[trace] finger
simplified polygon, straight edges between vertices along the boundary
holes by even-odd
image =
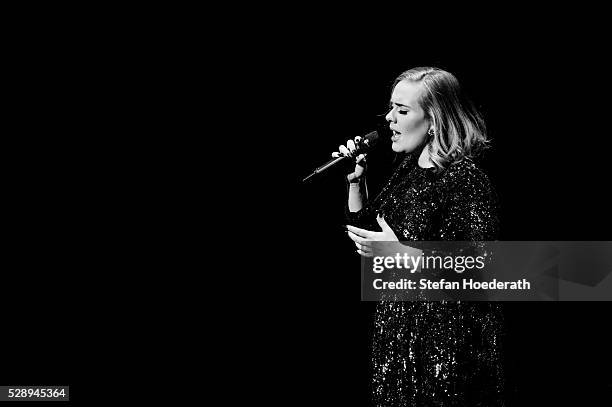
[[[358,249],[357,252],[359,254],[364,257],[373,257],[373,254],[372,253],[364,252]]]
[[[349,231],[347,231],[348,236],[354,241],[354,242],[362,244],[366,244],[366,242],[367,240]]]
[[[352,153],[355,149],[356,148],[355,143],[351,140],[347,140],[347,146],[350,152]]]
[[[338,152],[333,152],[331,156],[335,158],[336,158],[340,157],[340,153]]]
[[[368,253],[373,251],[373,249],[371,245],[371,242],[367,241],[360,240],[357,236],[353,234],[351,238],[354,242],[357,248],[360,250]]]
[[[350,152],[344,145],[340,145],[339,147],[339,151],[342,155],[349,156],[350,156]]]
[[[367,244],[363,244],[356,242],[354,242],[357,248],[358,249],[362,251],[367,253],[372,252],[372,247]]]
[[[349,225],[347,225],[347,229],[354,234],[363,239],[367,239],[372,240],[370,239],[374,236],[373,232],[362,229]]]
[[[364,161],[363,164],[365,164],[365,161],[364,160],[366,155],[365,154],[361,154],[357,157],[356,162],[357,164],[362,163],[360,162]]]
[[[355,241],[354,242],[357,247],[358,248],[364,251],[372,251],[371,243],[372,242],[368,241],[363,242]]]

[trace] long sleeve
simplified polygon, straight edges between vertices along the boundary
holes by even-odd
[[[474,169],[469,171],[460,169],[454,176],[454,180],[450,185],[450,191],[446,205],[442,212],[440,230],[440,240],[473,241],[481,241],[496,240],[499,232],[498,201],[496,194],[487,176],[479,170]]]

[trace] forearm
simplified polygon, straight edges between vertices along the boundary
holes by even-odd
[[[349,182],[348,193],[348,208],[350,212],[357,212],[361,210],[367,200],[367,186],[365,177],[358,182]]]

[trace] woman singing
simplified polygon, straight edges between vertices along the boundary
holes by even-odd
[[[367,195],[364,155],[357,157],[354,172],[348,175],[348,208],[349,218],[348,235],[356,244],[358,253],[364,256],[371,255],[370,241],[481,241],[496,240],[498,231],[497,204],[495,192],[486,174],[476,166],[472,158],[487,145],[485,126],[481,116],[463,94],[456,78],[448,72],[435,68],[415,68],[402,73],[396,80],[393,87],[390,110],[386,117],[392,132],[392,150],[402,156],[402,160],[378,196],[369,201]],[[503,374],[500,345],[501,315],[497,304],[485,302],[382,301],[377,305],[373,343],[373,398],[377,406],[502,406]],[[352,155],[356,143],[350,140],[335,154]]]

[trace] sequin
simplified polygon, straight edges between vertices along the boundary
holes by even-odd
[[[372,352],[373,378],[373,399],[376,406],[503,406],[503,370],[501,349],[503,325],[502,304],[483,302],[402,302],[383,301],[377,304]],[[441,173],[419,167],[417,163],[418,154],[406,155],[378,196],[358,212],[348,214],[350,223],[370,230],[380,230],[375,219],[377,212],[382,215],[401,241],[440,241],[445,240],[478,241],[496,240],[499,228],[496,194],[486,174],[467,158],[450,166]]]

